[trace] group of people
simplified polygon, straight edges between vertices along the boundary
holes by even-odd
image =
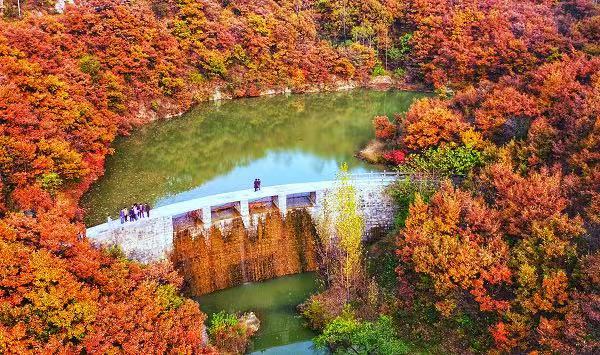
[[[254,181],[254,190],[256,191],[260,190],[261,186],[261,180],[257,178]]]
[[[150,217],[150,205],[147,203],[134,203],[130,208],[124,207],[120,212],[120,220],[122,224],[128,221],[132,222],[145,217],[148,218]]]

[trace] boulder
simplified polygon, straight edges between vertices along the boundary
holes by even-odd
[[[250,332],[251,333],[255,333],[260,327],[260,321],[256,315],[252,312],[250,312],[243,314],[240,318],[240,322],[246,325],[246,327]]]

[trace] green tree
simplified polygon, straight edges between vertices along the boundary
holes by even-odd
[[[405,165],[414,171],[448,177],[453,176],[466,176],[474,168],[482,166],[484,158],[482,152],[470,147],[464,146],[458,146],[454,144],[446,144],[441,146],[427,149],[420,154],[414,154],[409,156],[406,161]]]
[[[437,189],[439,183],[429,176],[423,176],[423,178],[414,180],[408,177],[403,179],[398,180],[391,185],[388,189],[388,194],[393,198],[397,208],[394,224],[397,229],[405,228],[405,222],[408,216],[410,205],[415,202],[415,197],[418,193],[423,200],[427,202]]]
[[[39,179],[43,188],[47,191],[53,194],[57,191],[62,184],[63,182],[59,175],[57,173],[53,172],[49,172],[42,175],[43,176]]]
[[[99,75],[102,68],[100,62],[96,56],[90,54],[86,54],[81,58],[79,62],[80,66],[80,70],[84,73],[89,75],[95,83],[99,80]]]
[[[405,354],[409,352],[409,347],[396,336],[391,319],[387,316],[380,316],[376,322],[361,322],[355,319],[352,314],[345,314],[331,321],[325,328],[322,334],[314,339],[316,346],[320,348],[330,348],[334,354]]]
[[[343,163],[340,169],[335,187],[329,193],[325,199],[321,213],[317,221],[317,228],[323,251],[321,256],[326,264],[326,277],[330,280],[341,282],[345,290],[348,298],[352,287],[352,280],[362,272],[362,237],[364,226],[364,221],[358,210],[358,203],[355,188],[352,183],[347,164]]]
[[[211,317],[208,332],[213,338],[218,334],[229,328],[232,328],[237,326],[239,322],[238,317],[234,314],[228,313],[225,311],[221,311],[216,313]]]
[[[342,265],[345,286],[348,292],[351,286],[351,280],[353,275],[361,271],[362,251],[362,237],[364,226],[364,221],[358,210],[358,206],[355,187],[352,185],[348,171],[347,164],[344,163],[341,167],[338,177],[338,186],[333,194],[336,219],[335,222],[335,229],[339,244],[344,254],[344,259]]]

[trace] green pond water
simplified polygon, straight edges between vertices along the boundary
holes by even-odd
[[[229,312],[244,312],[251,311],[255,313],[261,322],[260,328],[251,344],[250,353],[263,354],[324,354],[313,349],[311,340],[316,334],[305,327],[303,319],[298,315],[297,306],[318,290],[318,283],[314,273],[304,273],[296,275],[283,277],[267,281],[247,284],[215,292],[195,298],[204,312],[209,316],[222,310]]]
[[[119,210],[136,202],[148,202],[154,207],[198,197],[250,188],[255,178],[261,178],[263,186],[333,179],[340,163],[347,162],[352,172],[363,172],[375,169],[354,158],[355,152],[373,137],[372,120],[374,116],[404,112],[414,99],[424,94],[395,91],[382,92],[362,90],[348,92],[281,96],[233,100],[218,104],[210,103],[202,104],[183,116],[146,125],[129,136],[117,139],[113,146],[115,153],[106,160],[106,173],[83,198],[82,204],[87,211],[86,224],[93,225],[105,222],[108,216],[116,218]]]

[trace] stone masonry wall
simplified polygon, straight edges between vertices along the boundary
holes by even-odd
[[[118,245],[128,258],[144,262],[149,262],[162,259],[166,257],[173,247],[173,225],[171,217],[156,217],[158,218],[143,219],[133,222],[127,222],[121,226],[120,221],[113,221],[110,229],[94,239],[96,243],[107,246],[114,245]]]
[[[358,194],[360,211],[362,212],[365,224],[365,233],[364,238],[368,240],[388,231],[393,227],[395,212],[396,214],[396,207],[393,200],[385,191],[385,187],[381,185],[374,185],[374,186],[364,189]]]
[[[358,184],[354,183],[357,189],[357,195],[359,212],[363,217],[365,225],[363,239],[368,240],[389,231],[393,226],[396,207],[393,200],[386,192],[387,185],[378,183],[366,183]],[[317,204],[311,213],[315,219],[319,213],[322,207],[323,202],[329,191],[317,191]]]

